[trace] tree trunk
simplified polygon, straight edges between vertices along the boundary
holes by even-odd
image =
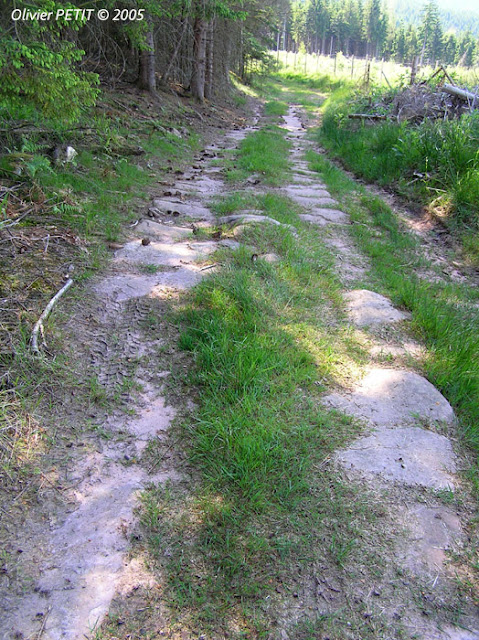
[[[205,98],[205,86],[206,64],[206,20],[202,17],[196,17],[194,25],[194,36],[193,59],[193,72],[191,82],[191,88],[192,94],[198,102],[203,103]]]
[[[240,64],[239,69],[239,74],[241,79],[244,80],[246,71],[245,64],[244,45],[243,26],[240,26],[239,43],[239,60]]]
[[[186,17],[183,22],[183,25],[180,36],[177,41],[174,51],[169,62],[168,66],[161,79],[161,84],[165,84],[167,83],[171,73],[179,52],[182,44],[183,38],[187,30],[188,26],[188,20]]]
[[[141,50],[140,55],[139,83],[139,87],[148,91],[154,95],[156,92],[156,75],[154,33],[150,22],[149,25],[149,29],[145,36],[146,46],[147,48]]]
[[[206,30],[206,59],[205,82],[205,89],[204,96],[208,101],[212,98],[214,91],[214,20],[211,20],[208,24]]]

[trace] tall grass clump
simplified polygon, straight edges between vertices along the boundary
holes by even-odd
[[[268,126],[247,136],[241,143],[238,150],[236,165],[242,173],[247,175],[255,173],[262,175],[265,182],[272,185],[279,185],[283,180],[289,167],[287,153],[291,144],[285,139],[286,131],[276,126]],[[236,179],[237,173],[233,172],[232,177]]]
[[[195,292],[191,307],[185,314],[183,320],[187,326],[180,339],[180,347],[194,353],[198,369],[194,382],[200,387],[202,403],[193,434],[194,440],[193,458],[204,469],[207,480],[248,502],[248,509],[260,509],[270,500],[282,502],[303,488],[309,459],[304,448],[302,457],[297,454],[311,436],[310,427],[305,425],[300,435],[295,433],[302,423],[294,410],[297,385],[315,375],[313,361],[309,354],[296,346],[292,336],[277,327],[272,312],[268,281],[273,277],[273,269],[263,263],[256,266],[243,259],[243,265],[217,275],[200,285]],[[286,299],[287,293],[277,281],[270,287]]]
[[[265,115],[272,116],[281,116],[286,114],[288,110],[288,106],[285,102],[277,100],[271,100],[273,101],[268,101],[265,105],[264,109]]]
[[[364,99],[342,88],[328,100],[324,108],[324,117],[319,136],[320,142],[336,157],[341,159],[347,168],[368,181],[395,188],[402,195],[417,200],[433,209],[439,203],[446,222],[454,229],[467,225],[479,230],[479,113],[466,114],[456,120],[425,120],[418,125],[393,120],[376,122],[352,120],[348,118],[350,113],[357,112],[364,108]]]

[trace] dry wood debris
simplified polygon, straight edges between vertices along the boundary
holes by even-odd
[[[371,105],[371,113],[350,113],[348,118],[369,121],[392,119],[401,122],[419,123],[427,119],[433,120],[458,118],[463,114],[479,109],[479,87],[471,91],[457,86],[444,68],[440,66],[428,80],[408,86],[398,93],[393,99],[389,96]],[[436,85],[432,85],[430,81],[441,76],[440,82]]]

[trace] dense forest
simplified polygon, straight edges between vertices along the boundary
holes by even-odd
[[[467,7],[465,2],[461,2],[460,4],[443,0],[438,0],[439,11],[442,25],[445,31],[461,32],[470,31],[475,35],[479,35],[479,7],[472,8],[472,2]],[[397,23],[402,21],[407,24],[413,24],[417,26],[421,25],[422,17],[423,3],[419,3],[414,0],[390,0],[389,5]]]
[[[318,52],[323,54],[333,54],[340,51],[347,55],[391,58],[402,63],[410,63],[415,56],[423,63],[432,63],[459,64],[470,67],[476,62],[479,51],[478,41],[471,31],[458,32],[446,31],[438,5],[432,0],[424,4],[418,15],[417,24],[399,19],[388,11],[386,4],[378,0],[298,0],[292,4],[290,15],[284,18],[283,31],[279,39],[280,48],[296,49],[302,47],[311,52]],[[407,14],[401,14],[407,19]]]
[[[479,44],[470,31],[459,33],[445,32],[437,4],[431,0],[422,8],[420,25],[398,23],[380,0],[297,0],[291,4],[288,0],[246,0],[240,3],[232,0],[134,0],[120,3],[110,0],[93,1],[87,11],[80,2],[59,3],[54,0],[17,1],[14,8],[4,3],[0,15],[0,106],[2,118],[31,118],[30,109],[44,116],[73,122],[84,107],[94,103],[99,81],[131,81],[154,93],[159,85],[174,86],[201,102],[226,92],[232,71],[242,77],[251,61],[267,62],[270,48],[317,52],[330,55],[340,51],[347,55],[391,58],[409,64],[415,56],[421,62],[473,65],[479,56]],[[102,11],[107,11],[108,18],[98,17]]]

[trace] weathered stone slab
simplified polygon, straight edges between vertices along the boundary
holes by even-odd
[[[147,295],[156,295],[156,292],[163,287],[181,290],[188,289],[196,285],[204,275],[199,269],[185,266],[181,268],[152,275],[123,274],[107,277],[94,287],[96,293],[114,300],[120,302]]]
[[[388,428],[382,427],[369,436],[355,440],[349,449],[338,452],[337,459],[345,468],[368,474],[379,475],[386,479],[411,486],[422,486],[437,489],[454,488],[455,457],[450,442],[446,437],[418,427],[408,427]]]
[[[391,369],[373,368],[352,393],[342,395],[337,393],[324,397],[322,402],[327,406],[338,409],[352,416],[365,420],[374,425],[392,427],[390,426],[414,424],[418,419],[430,422],[441,422],[452,423],[454,419],[454,413],[450,404],[434,386],[424,378],[416,373]]]
[[[297,169],[296,173],[296,177],[301,178],[308,178],[306,177],[314,178],[318,180],[319,180],[320,176],[318,172],[313,171],[306,168],[303,169],[299,167],[294,167]]]
[[[249,133],[247,129],[243,129],[239,130],[236,130],[232,131],[227,134],[226,138],[238,142],[243,140],[246,136]]]
[[[258,256],[260,257],[258,258],[270,264],[274,264],[280,261],[281,260],[280,258],[277,254],[273,253],[269,253]]]
[[[330,197],[329,191],[321,185],[314,185],[310,186],[304,185],[290,185],[282,189],[292,198],[301,197],[307,199],[312,199],[319,198]]]
[[[414,503],[405,506],[397,505],[400,515],[400,519],[409,531],[407,546],[404,553],[403,565],[414,573],[422,575],[426,572],[435,576],[442,575],[447,572],[447,557],[446,552],[452,548],[463,537],[463,533],[459,516],[448,507],[443,505],[433,507],[423,504]]]
[[[206,207],[200,203],[192,201],[184,202],[173,198],[172,200],[162,199],[154,199],[153,204],[155,208],[168,215],[173,215],[178,214],[200,219],[211,219],[214,217],[211,211]]]
[[[297,160],[296,159],[293,163],[293,168],[296,170],[305,171],[309,171],[309,163],[305,161]]]
[[[133,264],[150,264],[160,266],[175,267],[203,260],[217,249],[217,243],[212,241],[189,243],[184,243],[152,242],[145,247],[140,240],[135,240],[127,244],[115,253],[115,260],[120,261],[126,261]]]
[[[296,132],[304,130],[301,120],[295,112],[291,108],[287,114],[282,116],[283,122],[282,127],[286,129],[291,132]]]
[[[323,226],[331,223],[336,224],[349,224],[349,217],[343,212],[337,209],[315,208],[310,214],[300,214],[299,218],[306,222]]]
[[[223,189],[222,181],[211,178],[205,175],[197,178],[192,181],[180,181],[174,184],[175,188],[192,193],[197,192],[206,195],[219,194]]]
[[[296,195],[290,195],[291,198],[297,203],[307,208],[314,209],[318,207],[338,206],[338,202],[329,196],[319,197],[304,197]]]
[[[356,326],[361,327],[382,324],[387,324],[399,322],[410,317],[410,314],[400,311],[393,307],[389,299],[375,292],[367,290],[353,290],[345,294],[344,297],[347,303],[347,309],[352,321]]]
[[[180,227],[172,225],[167,225],[155,222],[154,221],[145,219],[143,220],[136,226],[135,231],[140,235],[149,237],[168,242],[176,242],[179,240],[192,236],[192,228]]]
[[[218,242],[218,246],[220,247],[227,248],[234,250],[239,249],[242,245],[238,241],[230,239],[223,239]]]

